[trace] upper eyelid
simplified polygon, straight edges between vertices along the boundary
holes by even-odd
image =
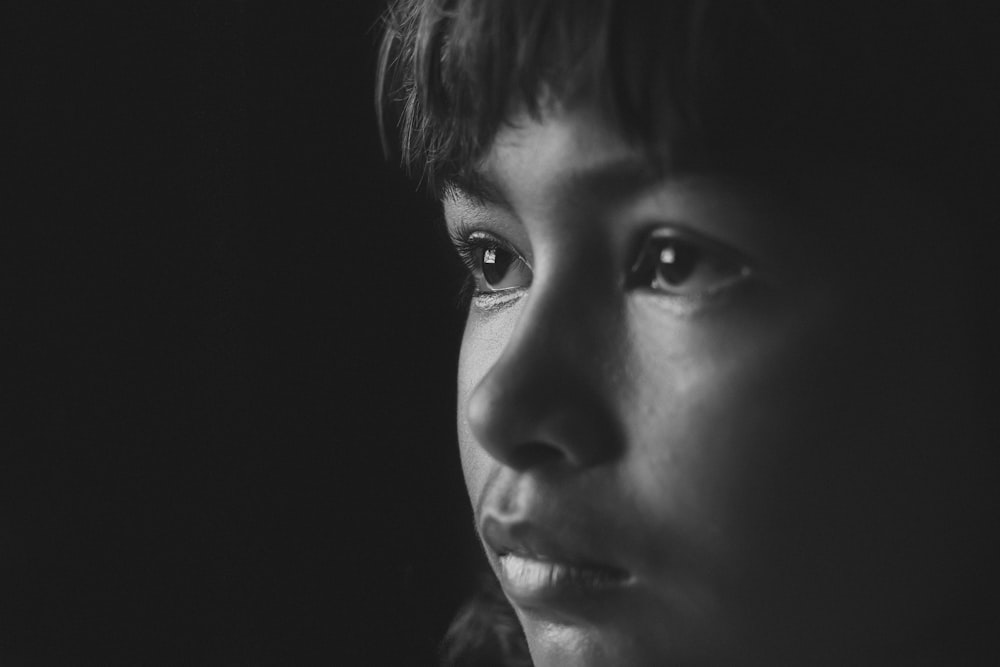
[[[685,225],[677,223],[661,224],[647,226],[644,233],[640,235],[642,242],[658,238],[672,239],[680,239],[712,249],[716,249],[727,253],[740,255],[741,253],[723,241],[717,240],[703,233],[696,231]]]
[[[448,235],[453,245],[459,248],[469,243],[470,239],[478,233],[485,233],[484,231],[463,219],[455,221],[447,221],[447,227]]]
[[[659,239],[675,239],[687,242],[707,251],[714,252],[736,261],[743,265],[747,273],[758,275],[757,263],[745,253],[724,242],[712,238],[702,233],[695,231],[684,225],[675,223],[667,224],[660,223],[654,226],[649,226],[632,245],[630,266],[634,269],[642,259],[643,253],[648,244]]]

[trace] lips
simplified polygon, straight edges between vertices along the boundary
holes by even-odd
[[[499,579],[505,591],[514,603],[529,608],[548,607],[566,609],[579,607],[597,598],[623,589],[631,579],[628,572],[610,563],[595,546],[556,530],[545,530],[541,525],[523,519],[506,521],[488,514],[481,523],[483,538],[487,545]]]
[[[623,573],[607,567],[573,565],[573,564],[545,560],[509,553],[498,557],[503,578],[508,588],[519,597],[542,595],[545,590],[568,586],[584,588],[593,588],[617,585],[623,582],[627,576]]]

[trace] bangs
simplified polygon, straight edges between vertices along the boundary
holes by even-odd
[[[694,151],[701,142],[704,109],[715,92],[707,84],[720,80],[719,44],[728,42],[731,52],[736,35],[728,34],[726,23],[746,25],[748,21],[761,22],[744,2],[744,11],[713,19],[710,0],[684,2],[599,0],[586,2],[575,0],[431,0],[424,2],[398,2],[387,15],[379,66],[378,97],[379,120],[386,149],[397,148],[402,162],[411,172],[420,171],[433,189],[469,168],[488,148],[499,127],[515,112],[522,109],[537,118],[549,102],[594,104],[626,139],[646,147],[670,142],[673,151]],[[398,121],[398,145],[391,138],[397,131],[388,125]],[[759,59],[763,50],[751,51]]]
[[[397,152],[404,166],[439,194],[445,181],[462,178],[487,151],[500,126],[521,109],[538,118],[549,104],[593,104],[625,139],[656,157],[667,146],[672,159],[689,164],[718,163],[739,154],[788,150],[852,156],[891,155],[904,165],[917,141],[925,157],[957,97],[970,88],[945,60],[961,51],[960,41],[950,37],[946,3],[917,0],[902,5],[875,0],[814,3],[796,0],[398,0],[386,14],[376,93],[379,122],[386,153]]]

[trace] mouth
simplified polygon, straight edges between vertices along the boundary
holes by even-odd
[[[538,598],[545,595],[547,591],[556,591],[562,588],[590,589],[594,590],[622,585],[627,581],[628,575],[623,571],[604,566],[572,564],[546,560],[512,553],[498,554],[502,584],[511,595],[518,598]]]
[[[557,609],[565,611],[581,609],[598,600],[623,591],[633,579],[627,571],[605,562],[595,551],[562,536],[558,538],[526,521],[507,522],[491,517],[484,519],[482,532],[490,558],[504,591],[513,603],[524,608],[535,609]]]

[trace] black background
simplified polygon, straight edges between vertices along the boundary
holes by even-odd
[[[0,400],[0,665],[142,665],[433,664],[436,646],[467,585],[476,554],[454,440],[454,373],[462,316],[457,304],[458,272],[437,221],[436,206],[382,156],[372,105],[379,2],[171,2],[7,3],[0,19],[3,78],[2,225],[3,363]]]

